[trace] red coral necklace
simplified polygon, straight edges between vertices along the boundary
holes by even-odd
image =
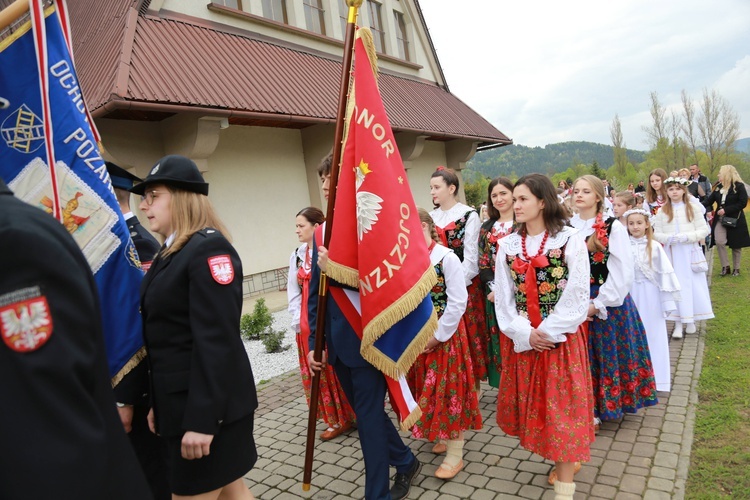
[[[524,229],[522,236],[521,242],[522,250],[522,255],[526,261],[531,261],[533,257],[529,257],[526,247],[526,241],[527,233]],[[533,258],[537,257],[543,254],[546,242],[548,238],[549,234],[547,230],[545,230],[544,235],[537,253]]]

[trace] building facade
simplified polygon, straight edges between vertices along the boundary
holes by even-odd
[[[179,153],[195,160],[210,185],[209,196],[229,228],[244,266],[246,296],[285,287],[289,255],[298,244],[294,231],[295,213],[309,205],[325,208],[315,167],[332,148],[340,79],[346,9],[345,0],[131,0],[120,2],[69,0],[74,48],[80,83],[101,136],[105,157],[143,177],[160,156]],[[418,206],[430,208],[429,178],[436,166],[443,165],[460,170],[480,146],[506,145],[512,141],[449,92],[417,0],[410,0],[364,1],[357,24],[372,28],[378,51],[381,91]]]

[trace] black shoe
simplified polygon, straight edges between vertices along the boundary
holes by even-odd
[[[725,276],[730,274],[730,267],[728,266],[724,267],[723,266],[720,275],[721,276]]]
[[[390,491],[392,500],[401,500],[407,497],[414,479],[421,469],[421,462],[414,456],[414,462],[410,468],[406,473],[396,473],[394,477],[394,483]]]
[[[732,271],[732,276],[738,276],[740,275],[740,271],[737,267],[737,269],[734,269],[733,273]]]

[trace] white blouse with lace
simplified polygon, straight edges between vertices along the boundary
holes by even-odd
[[[599,289],[598,295],[592,302],[597,310],[597,316],[601,319],[607,319],[606,307],[618,307],[622,305],[625,298],[631,289],[634,277],[634,271],[635,265],[630,247],[629,236],[625,227],[618,221],[613,221],[608,243],[609,255],[607,262],[608,277]],[[572,226],[579,229],[584,239],[594,233],[595,218],[584,220],[577,214],[570,221]]]
[[[461,203],[458,203],[448,210],[438,208],[430,212],[430,214],[436,226],[442,228],[459,219],[468,211],[472,212],[469,216],[466,223],[464,238],[463,261],[463,268],[466,286],[470,285],[474,277],[478,275],[479,271],[478,266],[478,257],[479,251],[478,246],[480,229],[481,225],[478,214],[470,207]]]
[[[287,292],[288,302],[288,310],[291,316],[291,326],[296,333],[300,332],[300,319],[302,303],[302,290],[297,281],[297,267],[296,263],[298,257],[304,264],[308,250],[308,243],[304,243],[291,254],[288,272]]]
[[[566,226],[557,234],[548,238],[543,251],[546,255],[550,250],[565,247],[565,262],[568,268],[567,282],[558,302],[551,313],[540,323],[538,329],[546,334],[549,340],[557,343],[566,341],[566,334],[573,333],[588,318],[590,269],[585,243],[579,231]],[[529,342],[532,327],[528,318],[520,314],[516,306],[515,294],[516,286],[512,279],[506,256],[522,256],[521,236],[515,232],[502,240],[498,252],[495,275],[495,309],[499,328],[505,335],[513,340],[515,352],[524,352],[532,349]],[[537,255],[544,235],[526,236],[527,255]]]
[[[455,253],[442,245],[436,244],[430,253],[431,265],[435,265],[442,260],[442,269],[446,287],[447,303],[442,315],[439,319],[438,328],[434,335],[439,342],[446,342],[453,336],[466,309],[468,301],[468,292],[464,282],[461,261]]]

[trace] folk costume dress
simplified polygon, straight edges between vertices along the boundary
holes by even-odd
[[[657,405],[656,386],[646,333],[637,309],[629,293],[634,279],[634,264],[627,232],[623,225],[611,217],[603,220],[600,214],[595,219],[583,220],[577,214],[570,220],[573,227],[579,228],[586,240],[596,231],[599,239],[605,246],[604,251],[588,252],[590,263],[590,297],[598,312],[589,325],[588,345],[595,402],[594,416],[602,420],[614,420],[622,417],[624,412],[635,413],[639,408]]]
[[[653,221],[654,233],[654,239],[663,244],[666,253],[670,260],[679,280],[681,299],[676,310],[668,316],[668,320],[689,324],[714,317],[705,272],[693,272],[691,265],[691,254],[693,250],[709,233],[709,226],[701,215],[698,203],[692,203],[693,213],[693,220],[688,222],[685,203],[672,203],[673,213],[673,220],[668,222],[668,216],[662,210],[657,214]]]
[[[309,407],[312,376],[308,361],[310,328],[308,321],[308,309],[309,283],[311,275],[311,260],[312,252],[307,243],[303,243],[291,256],[289,268],[287,289],[288,301],[288,309],[292,316],[292,326],[297,333],[296,336],[302,382]],[[356,421],[355,414],[346,397],[333,368],[329,363],[321,372],[319,392],[318,412],[317,419],[323,419],[330,428],[337,425],[346,426]]]
[[[497,422],[503,431],[519,438],[523,447],[550,460],[563,462],[586,461],[590,459],[589,447],[594,438],[591,416],[593,409],[593,395],[585,334],[589,289],[589,264],[584,243],[577,230],[566,226],[557,235],[549,236],[545,233],[533,236],[513,233],[502,240],[498,253],[495,277],[495,310],[499,329],[503,334],[501,341],[502,368],[497,407]],[[533,350],[529,343],[531,328],[538,328],[557,344],[556,348],[540,352]]]
[[[497,251],[501,240],[512,232],[514,228],[513,220],[504,222],[490,219],[481,225],[479,239],[479,257],[478,261],[479,275],[485,295],[485,309],[486,327],[489,335],[488,352],[488,382],[491,387],[498,388],[499,384],[501,366],[500,345],[500,332],[498,328],[494,308],[494,304],[487,299],[487,295],[494,290],[494,280]]]
[[[657,391],[671,391],[670,361],[666,317],[678,308],[676,304],[680,299],[680,284],[672,266],[661,244],[655,241],[651,243],[650,260],[646,237],[636,238],[630,236],[631,249],[636,266],[631,293],[646,331],[648,344],[655,377]]]
[[[646,199],[644,199],[642,207],[645,211],[647,211],[653,216],[655,216],[666,202],[666,199],[660,195],[657,195],[657,199],[651,203]]]
[[[465,318],[467,332],[470,344],[470,351],[477,389],[480,381],[487,379],[487,363],[488,335],[485,322],[485,299],[478,273],[478,247],[480,224],[479,218],[475,210],[462,203],[458,203],[448,210],[436,209],[429,213],[434,222],[439,236],[443,245],[454,251],[462,263],[465,281],[469,295]]]
[[[412,429],[413,437],[431,440],[457,440],[462,431],[471,429],[478,430],[482,428],[482,421],[475,384],[464,317],[468,296],[461,263],[456,254],[443,246],[432,243],[430,258],[438,277],[438,281],[431,291],[431,296],[439,321],[434,337],[441,342],[432,352],[421,354],[412,366],[410,379],[414,382],[414,395],[423,414]]]

